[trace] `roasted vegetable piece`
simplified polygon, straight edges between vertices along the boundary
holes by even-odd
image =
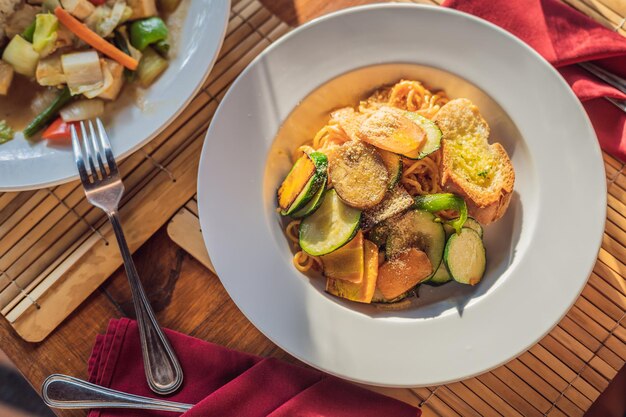
[[[378,249],[376,245],[368,240],[364,240],[363,244],[364,256],[364,274],[362,282],[357,284],[343,280],[338,280],[327,277],[326,287],[326,291],[331,294],[340,297],[353,301],[364,303],[371,303],[376,287],[376,283],[378,275]]]
[[[444,253],[444,261],[452,277],[456,281],[463,284],[476,285],[482,278],[484,274],[486,266],[486,260],[485,249],[482,241],[478,234],[474,230],[467,228],[463,228],[460,233],[451,236],[446,245]]]
[[[0,59],[0,95],[7,95],[14,76],[14,70],[12,66],[5,62]]]
[[[15,35],[11,40],[5,49],[2,56],[2,60],[10,64],[17,73],[30,77],[35,77],[36,67],[39,60],[39,54],[33,49],[33,45],[19,35]]]
[[[9,141],[13,139],[14,135],[14,132],[11,127],[7,124],[5,120],[0,120],[0,144],[2,144]]]
[[[383,162],[389,173],[389,185],[388,187],[390,190],[394,188],[396,184],[400,181],[402,174],[402,160],[401,156],[385,150],[379,149],[378,152],[382,158]]]
[[[416,248],[426,252],[434,270],[438,268],[441,262],[446,241],[444,229],[441,223],[437,222],[435,216],[431,213],[419,210],[411,210],[390,223],[390,229],[386,243],[386,256],[389,260],[393,259],[410,248]]]
[[[47,125],[58,114],[60,109],[72,99],[69,89],[66,87],[60,91],[56,99],[43,111],[33,119],[23,132],[24,136],[28,138],[33,136]]]
[[[422,128],[426,135],[426,142],[417,150],[404,155],[412,159],[422,159],[427,156],[436,151],[440,148],[441,144],[442,133],[438,126],[432,121],[414,112],[406,112],[404,116],[411,120]]]
[[[347,281],[355,283],[359,283],[363,280],[364,272],[363,232],[359,231],[352,240],[345,245],[335,251],[320,257],[324,267],[324,275],[329,278]]]
[[[131,24],[130,29],[130,41],[133,46],[141,51],[143,51],[147,47],[157,42],[166,40],[169,34],[168,28],[160,17],[151,17],[146,19],[136,21]]]
[[[39,53],[43,57],[47,56],[55,50],[55,45],[57,38],[58,20],[53,14],[38,14],[36,17],[36,27],[33,36],[33,49]]]
[[[339,196],[348,204],[356,208],[365,209],[373,207],[382,201],[388,189],[389,174],[380,156],[372,146],[359,141],[350,141],[343,145],[334,152],[334,157],[330,158],[329,173],[334,188]]]
[[[414,200],[406,190],[400,185],[398,185],[393,189],[387,192],[382,202],[370,209],[363,211],[363,228],[369,228],[381,222],[391,218],[407,210],[414,204]]]
[[[324,196],[326,191],[326,187],[327,177],[325,177],[319,189],[311,199],[305,206],[289,215],[294,219],[303,218],[312,214],[320,206],[323,201]]]
[[[314,198],[320,187],[325,186],[327,175],[327,158],[325,154],[318,152],[311,152],[313,153],[303,155],[298,159],[281,185],[278,191],[278,200],[281,211],[281,215],[291,215],[296,212],[298,212]],[[303,217],[306,214],[300,213]]]
[[[148,47],[143,52],[141,60],[137,69],[137,75],[139,83],[145,88],[149,87],[167,68],[169,64],[168,61],[155,52],[152,48]]]
[[[421,127],[406,117],[404,111],[390,107],[383,107],[372,113],[361,125],[358,131],[357,136],[362,140],[372,145],[384,150],[399,154],[406,155],[419,149],[425,141],[425,133]]]
[[[383,295],[385,299],[392,299],[397,297],[409,290],[433,273],[433,267],[428,257],[425,253],[414,248],[410,248],[396,257],[384,263],[379,269],[377,283],[377,287]]]
[[[468,214],[467,206],[464,200],[460,197],[450,193],[441,193],[435,194],[417,196],[414,198],[415,204],[415,208],[433,213],[445,210],[454,210],[459,214],[458,218],[451,220],[445,222],[453,227],[457,233],[460,233],[461,229],[467,220]]]
[[[311,215],[303,219],[300,225],[299,234],[299,243],[302,249],[309,254],[315,256],[325,255],[338,249],[351,240],[358,230],[361,216],[361,211],[344,204],[333,188],[327,191],[320,207]]]

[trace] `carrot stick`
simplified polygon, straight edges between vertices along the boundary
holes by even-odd
[[[59,6],[57,6],[54,11],[55,15],[62,24],[79,38],[103,54],[111,58],[130,70],[136,70],[138,65],[138,61],[132,57],[126,54],[108,42],[90,29]]]

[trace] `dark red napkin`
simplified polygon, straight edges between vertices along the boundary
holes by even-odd
[[[397,400],[370,391],[317,371],[292,365],[275,359],[266,359],[235,351],[166,329],[166,334],[179,357],[185,378],[182,388],[175,394],[165,399],[197,405],[182,416],[187,417],[377,417],[383,416],[404,417],[420,417],[420,410]],[[149,389],[145,380],[138,329],[136,322],[124,318],[110,321],[106,334],[97,337],[89,363],[89,380],[94,383],[126,392],[151,397],[157,397]],[[176,414],[165,412],[127,410],[92,410],[88,417],[171,417]]]
[[[606,28],[559,0],[510,0],[504,1],[482,0],[444,0],[443,5],[483,18],[509,31],[530,45],[555,67],[567,81],[582,102],[593,124],[601,146],[604,150],[621,160],[626,162],[626,114],[603,98],[608,97],[619,99],[626,99],[626,95],[596,78],[574,64],[590,61],[626,79],[626,38]]]

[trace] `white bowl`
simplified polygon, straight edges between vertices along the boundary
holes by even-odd
[[[512,35],[483,20],[450,9],[413,5],[386,4],[354,8],[320,18],[288,34],[261,54],[234,83],[215,114],[202,153],[198,182],[199,212],[204,239],[220,279],[233,300],[254,325],[281,348],[314,367],[354,381],[396,387],[429,386],[464,379],[503,364],[536,343],[563,317],[582,289],[595,262],[604,226],[606,191],[602,159],[597,140],[583,108],[559,74],[533,50]],[[382,311],[370,306],[342,301],[323,292],[323,280],[308,279],[293,267],[291,252],[275,210],[275,191],[289,168],[287,152],[308,139],[325,123],[328,111],[342,105],[353,105],[378,86],[404,78],[418,79],[433,87],[445,89],[451,97],[467,97],[476,102],[492,128],[491,140],[503,143],[516,169],[515,193],[506,216],[484,230],[488,261],[486,276],[476,288],[453,283],[437,288],[421,287],[419,301],[406,311]]]
[[[189,6],[180,34],[176,52],[165,73],[142,94],[141,102],[136,104],[127,99],[107,106],[105,123],[116,159],[120,159],[130,154],[150,141],[184,110],[206,79],[218,55],[226,30],[230,9],[230,0],[183,0],[182,7]],[[70,144],[59,145],[45,141],[30,142],[24,139],[22,134],[18,133],[15,139],[0,146],[0,191],[15,191],[52,186],[77,178],[77,173]]]

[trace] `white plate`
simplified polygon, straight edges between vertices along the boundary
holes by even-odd
[[[141,108],[132,102],[108,106],[105,121],[116,159],[124,158],[151,140],[162,130],[182,111],[195,95],[208,75],[216,59],[224,37],[230,10],[230,0],[183,0],[182,6],[188,5],[188,9],[182,30],[178,35],[179,39],[176,55],[170,62],[167,70],[154,85],[147,89],[141,101]],[[32,143],[24,139],[20,132],[14,140],[0,146],[0,191],[15,191],[52,186],[78,178],[71,147],[66,144],[55,146],[42,141]]]
[[[238,78],[219,107],[208,132],[201,159],[198,184],[199,212],[204,239],[221,281],[240,309],[266,336],[295,357],[319,369],[357,382],[400,387],[437,385],[470,377],[505,363],[537,342],[563,317],[584,286],[596,258],[604,226],[606,191],[601,153],[586,113],[565,82],[545,60],[514,36],[482,20],[446,8],[395,4],[354,8],[320,18],[290,33],[266,50]],[[421,290],[419,303],[407,311],[386,312],[334,298],[324,293],[322,280],[309,280],[292,267],[291,253],[275,211],[275,190],[289,168],[285,150],[311,138],[311,133],[322,125],[329,109],[353,103],[379,85],[402,78],[418,78],[435,87],[445,88],[452,97],[464,96],[476,101],[492,128],[491,140],[501,142],[510,154],[516,170],[515,192],[508,213],[499,222],[486,228],[487,270],[484,280],[474,289],[453,283],[440,288]],[[272,144],[281,126],[289,117],[277,143]]]

